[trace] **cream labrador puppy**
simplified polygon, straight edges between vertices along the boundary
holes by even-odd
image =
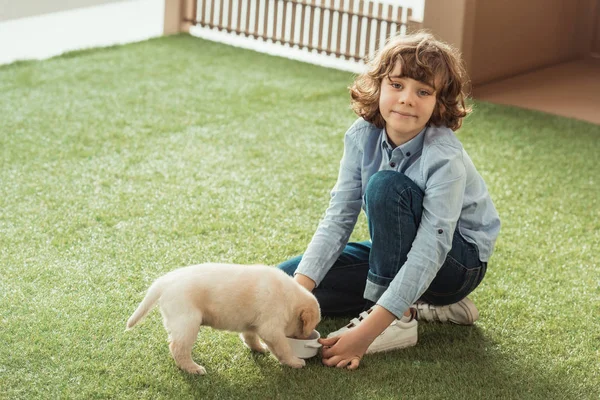
[[[145,297],[127,322],[127,331],[136,325],[158,302],[163,318],[164,326],[169,335],[170,351],[176,363],[181,369],[194,374],[206,374],[205,369],[192,360],[191,353],[201,325],[209,326],[218,329],[239,332],[243,341],[250,349],[260,352],[267,351],[261,340],[280,362],[295,368],[302,368],[306,362],[293,354],[286,337],[307,337],[320,321],[320,307],[314,295],[297,283],[289,276],[277,268],[263,265],[242,265],[210,263],[179,268],[159,278],[151,285]]]

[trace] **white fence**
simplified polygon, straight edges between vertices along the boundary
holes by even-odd
[[[419,27],[423,11],[423,0],[414,1],[356,0],[198,0],[194,9],[195,18],[190,33],[194,35],[238,46],[336,68],[358,72],[363,70],[365,58],[372,56],[377,48],[391,35],[402,34]]]

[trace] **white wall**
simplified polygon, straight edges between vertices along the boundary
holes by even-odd
[[[0,0],[0,21],[6,20],[17,19],[39,15],[48,14],[56,12],[88,7],[109,3],[128,1],[129,0]]]
[[[0,15],[4,15],[4,21],[0,16],[0,64],[26,59],[42,59],[52,57],[69,51],[93,47],[99,47],[145,40],[162,35],[164,20],[164,0],[129,0],[125,1],[95,0],[80,0],[70,3],[77,3],[79,7],[50,13],[37,15],[36,11],[45,8],[24,9],[22,3],[18,8],[14,7],[10,9],[6,7],[6,2],[15,3],[19,0],[0,0]],[[35,0],[35,7],[41,6],[44,0]],[[48,7],[57,7],[57,4],[47,4]],[[80,7],[85,4],[102,3]],[[14,18],[20,15],[29,15],[24,17]]]

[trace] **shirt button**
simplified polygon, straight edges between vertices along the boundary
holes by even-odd
[[[437,233],[438,231],[438,234],[442,234],[443,233],[443,229],[438,229]]]
[[[394,162],[390,162],[389,165],[390,167],[394,168],[396,165],[396,163]]]
[[[408,152],[407,151],[406,156],[410,156],[411,154],[412,153]]]

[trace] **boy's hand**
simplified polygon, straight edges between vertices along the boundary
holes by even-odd
[[[325,338],[318,340],[323,346],[322,355],[323,363],[328,366],[334,366],[341,368],[356,369],[359,365],[362,358],[371,343],[395,320],[395,315],[377,304],[368,316],[357,326],[334,338]]]
[[[347,368],[351,370],[358,368],[360,361],[367,350],[371,342],[367,341],[356,329],[352,329],[338,336],[331,338],[323,338],[318,341],[323,345],[322,354],[322,362],[327,366],[341,368]]]

